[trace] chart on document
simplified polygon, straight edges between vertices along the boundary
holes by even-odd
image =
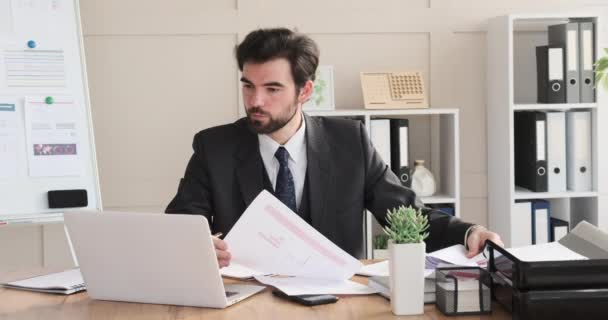
[[[262,191],[247,209],[225,239],[229,246],[234,262],[262,272],[285,275],[302,276],[316,278],[347,279],[360,269],[361,263],[327,239],[267,191]]]

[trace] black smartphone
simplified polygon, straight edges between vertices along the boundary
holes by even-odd
[[[311,306],[326,304],[333,303],[337,302],[340,299],[336,296],[327,294],[317,295],[295,295],[291,296],[287,295],[281,291],[275,289],[273,292],[274,295],[290,300],[304,305]]]

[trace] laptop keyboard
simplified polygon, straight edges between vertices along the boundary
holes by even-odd
[[[225,291],[226,297],[228,298],[237,294],[237,292],[227,291]]]

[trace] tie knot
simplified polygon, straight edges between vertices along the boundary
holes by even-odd
[[[275,156],[279,162],[279,163],[281,166],[285,166],[288,164],[289,154],[287,150],[283,147],[279,147],[275,154]]]

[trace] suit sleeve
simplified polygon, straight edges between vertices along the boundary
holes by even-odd
[[[212,209],[212,196],[209,181],[208,169],[202,139],[198,133],[193,140],[193,148],[194,152],[189,161],[183,178],[180,181],[177,193],[166,209],[165,213],[190,214],[195,214],[204,215],[211,223]]]
[[[463,244],[465,232],[472,224],[466,223],[457,218],[424,206],[422,202],[411,189],[403,186],[396,175],[391,171],[389,167],[381,158],[379,154],[372,145],[363,125],[361,123],[359,127],[365,166],[365,207],[373,214],[383,227],[387,224],[386,219],[387,211],[402,205],[420,208],[429,218],[429,236],[426,240],[426,250],[430,252],[456,244]]]

